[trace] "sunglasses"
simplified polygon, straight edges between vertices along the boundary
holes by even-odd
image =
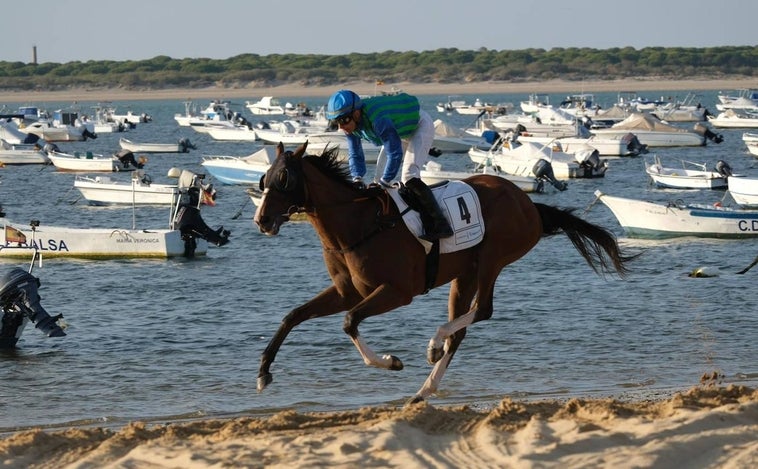
[[[352,117],[352,113],[350,113],[339,117],[335,119],[339,125],[346,125],[350,123],[353,119]]]

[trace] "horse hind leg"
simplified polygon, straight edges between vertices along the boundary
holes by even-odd
[[[448,306],[450,322],[438,328],[437,334],[431,339],[427,353],[427,359],[434,367],[422,386],[416,394],[407,404],[413,404],[423,401],[436,391],[452,359],[466,335],[466,327],[476,321],[478,308],[474,307],[469,310],[477,290],[476,283],[473,279],[465,280],[459,278],[452,282]]]
[[[448,313],[449,322],[439,327],[435,335],[431,338],[427,348],[427,361],[433,365],[449,352],[450,341],[446,340],[459,331],[476,322],[490,317],[492,313],[492,289],[494,285],[494,280],[490,283],[489,292],[489,299],[482,302],[481,293],[474,304],[472,303],[478,291],[476,277],[466,278],[460,277],[452,281],[448,305],[449,315]],[[488,305],[484,312],[480,309],[482,304]]]

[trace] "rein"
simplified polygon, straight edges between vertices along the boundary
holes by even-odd
[[[378,200],[382,208],[377,212],[373,229],[360,239],[354,243],[344,248],[335,248],[327,246],[322,243],[322,249],[326,252],[340,253],[343,254],[353,251],[372,238],[385,230],[394,228],[399,217],[394,217],[390,216],[390,199],[389,195],[385,190],[374,196],[362,196],[349,201],[334,204],[322,205],[318,208],[324,209],[328,209],[348,204],[359,203],[374,200]],[[302,209],[307,213],[316,213],[317,206],[312,206],[312,211],[310,212],[306,209]]]

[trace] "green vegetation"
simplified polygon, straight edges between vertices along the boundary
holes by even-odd
[[[460,50],[453,48],[419,52],[387,52],[333,56],[322,55],[273,54],[269,55],[245,54],[222,60],[202,58],[178,59],[162,56],[140,61],[98,61],[36,64],[17,62],[0,62],[0,89],[12,91],[65,89],[69,87],[147,89],[217,86],[235,88],[249,85],[268,86],[295,83],[305,86],[330,85],[352,81],[372,81],[431,83],[463,83],[495,80],[515,82],[556,79],[575,80],[651,77],[670,79],[705,77],[754,77],[758,67],[758,46],[731,46],[707,48],[673,48],[651,47],[638,50],[631,47],[606,49],[570,48],[511,50]]]

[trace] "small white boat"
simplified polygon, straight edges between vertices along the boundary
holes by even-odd
[[[28,224],[15,223],[4,218],[0,220],[4,227],[0,237],[0,258],[31,258],[37,250],[45,258],[79,258],[98,259],[121,258],[163,258],[187,256],[187,249],[180,230],[175,229],[76,228],[57,226],[48,226],[43,223],[33,227]],[[204,239],[198,239],[193,254],[199,256],[206,254],[208,245]]]
[[[213,155],[205,156],[201,164],[215,179],[224,184],[231,185],[257,185],[262,177],[270,167],[276,157],[276,149],[270,146],[264,146],[263,148],[250,155],[242,157],[217,155]]]
[[[708,170],[706,164],[701,164],[682,160],[682,168],[668,167],[663,166],[659,158],[656,157],[652,163],[646,163],[645,168],[646,173],[650,177],[657,187],[663,188],[684,189],[725,189],[727,186],[727,179],[732,175],[730,166],[724,160],[719,160],[716,164],[714,170]]]
[[[755,155],[753,156],[758,156],[758,133],[744,132],[742,138],[750,154]]]
[[[273,97],[267,96],[268,97],[263,97],[257,102],[246,101],[246,107],[253,115],[285,115],[285,110],[278,99]]]
[[[758,178],[740,177],[728,177],[728,191],[736,203],[744,207],[754,208],[758,208]]]
[[[228,243],[230,232],[222,227],[214,230],[209,227],[200,216],[201,192],[203,187],[198,176],[189,171],[183,171],[180,178],[187,181],[177,193],[171,205],[170,222],[167,229],[138,229],[134,220],[132,228],[76,228],[47,225],[34,220],[27,225],[9,222],[0,211],[0,224],[4,225],[0,237],[0,258],[37,258],[35,257],[104,259],[119,258],[149,258],[190,257],[206,254],[209,242],[220,247]]]
[[[545,161],[550,163],[554,177],[558,179],[603,177],[608,167],[607,160],[600,159],[598,151],[592,148],[581,150],[571,154],[549,145],[542,145],[531,142],[521,143],[501,138],[488,151],[475,148],[470,149],[468,153],[471,160],[478,164],[483,163],[489,158],[494,166],[509,174],[524,176],[540,177],[544,175],[534,172],[544,167],[540,161]]]
[[[696,237],[723,238],[746,238],[758,236],[758,210],[739,210],[730,208],[697,204],[686,204],[681,202],[662,204],[607,195],[598,190],[594,195],[609,208],[628,236],[643,238],[667,238],[691,236]]]
[[[188,153],[190,149],[196,149],[197,147],[188,140],[190,139],[182,138],[176,143],[137,143],[123,137],[119,139],[119,144],[121,148],[135,153],[139,152],[146,153]]]
[[[201,126],[208,122],[230,120],[234,114],[230,108],[230,103],[225,101],[215,100],[207,105],[204,109],[199,112],[195,110],[195,106],[192,101],[184,101],[185,110],[185,114],[177,113],[174,116],[175,121],[181,126],[192,126],[194,125]]]
[[[76,151],[72,153],[66,153],[58,151],[48,151],[48,157],[57,170],[61,171],[78,172],[108,172],[131,171],[137,169],[141,169],[146,161],[145,157],[140,157],[139,161],[136,160],[133,153],[128,150],[122,150],[111,156],[106,156],[102,154],[95,154],[89,151],[83,153]]]
[[[105,116],[107,121],[116,123],[129,124],[133,126],[140,123],[147,123],[152,121],[152,117],[146,113],[136,114],[130,110],[125,114],[117,114],[115,108],[111,108],[106,110],[105,111]]]
[[[298,121],[286,120],[281,122],[274,128],[268,125],[264,126],[259,126],[254,130],[259,140],[269,144],[277,144],[281,142],[285,145],[301,145],[309,140],[309,135],[313,133],[320,133],[326,130],[324,127],[313,127],[301,125]]]
[[[758,90],[749,88],[739,89],[734,94],[721,94],[717,95],[719,102],[716,104],[717,110],[724,111],[728,109],[745,109],[758,110]]]
[[[709,115],[708,117],[708,121],[713,127],[722,128],[758,128],[758,111],[750,111],[744,110],[740,111],[732,109],[727,109],[726,111],[719,113],[716,117]]]
[[[198,175],[191,171],[172,168],[168,171],[168,177],[178,179],[177,184],[161,184],[153,183],[151,177],[140,170],[132,172],[130,181],[119,181],[107,176],[76,176],[74,186],[91,205],[169,205],[173,203],[176,195],[188,188],[195,186],[199,188],[201,204],[215,205],[215,191],[211,184],[202,184],[203,175]]]
[[[708,138],[718,144],[724,139],[719,135],[714,134],[703,125],[699,123],[695,125],[692,131],[666,124],[648,114],[635,112],[625,119],[607,128],[592,129],[591,133],[605,137],[616,134],[625,134],[631,132],[638,138],[641,143],[649,147],[690,146],[704,146]]]
[[[227,141],[246,142],[259,140],[258,136],[255,129],[246,125],[218,126],[210,125],[205,128],[207,134],[213,139],[219,141]]]
[[[428,161],[420,172],[420,177],[426,184],[430,185],[452,180],[461,180],[476,175],[483,174],[487,174],[500,177],[509,180],[517,186],[523,191],[529,193],[539,193],[544,192],[544,182],[540,179],[534,177],[522,176],[518,176],[507,174],[488,164],[483,165],[479,165],[472,171],[447,171],[443,170],[441,164],[434,161]]]
[[[432,147],[438,150],[442,153],[467,153],[470,148],[484,145],[486,142],[481,138],[474,137],[461,129],[457,130],[440,119],[434,121],[435,132]]]
[[[140,178],[138,172],[133,172],[131,180],[126,182],[116,180],[108,176],[76,176],[74,186],[81,194],[84,199],[91,205],[112,205],[116,204],[131,205],[172,205],[178,191],[178,184],[161,184],[153,183],[143,174]]]
[[[50,161],[46,152],[37,144],[12,144],[3,139],[0,139],[0,164],[7,165],[34,164],[48,164]]]
[[[42,120],[18,127],[22,132],[35,135],[47,142],[76,141],[86,141],[88,138],[93,139],[98,137],[93,131],[88,129],[83,125],[54,124],[49,120]]]
[[[600,156],[636,156],[647,151],[646,145],[642,144],[633,133],[629,133],[623,134],[619,133],[610,135],[606,137],[595,135],[556,138],[527,135],[518,135],[518,141],[523,142],[532,142],[544,145],[559,145],[562,151],[568,153],[574,153],[589,147],[597,150]]]

